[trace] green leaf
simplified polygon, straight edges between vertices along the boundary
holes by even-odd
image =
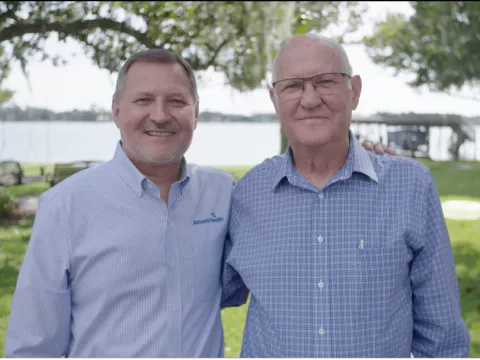
[[[465,85],[474,85],[479,83],[480,79],[480,20],[480,2],[411,2],[414,13],[408,20],[403,14],[394,14],[389,16],[383,21],[376,24],[373,35],[364,39],[368,54],[375,63],[400,71],[415,74],[415,79],[408,84],[414,87],[427,86],[432,90],[439,91],[446,91],[452,89],[459,89]]]

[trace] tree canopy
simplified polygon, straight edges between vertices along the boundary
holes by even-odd
[[[63,2],[57,1],[0,1],[0,81],[8,75],[13,61],[19,61],[24,71],[32,58],[37,57],[58,64],[65,60],[49,54],[45,48],[46,41],[53,33],[60,42],[71,38],[82,44],[86,54],[101,68],[114,72],[118,71],[121,64],[132,54],[145,48],[162,47],[181,54],[196,70],[214,69],[225,74],[228,84],[239,90],[250,90],[260,86],[265,77],[273,51],[277,50],[286,32],[303,33],[313,30],[322,31],[330,25],[338,25],[342,13],[349,22],[339,34],[341,36],[355,29],[360,24],[365,5],[360,3],[339,1],[325,2],[298,1],[294,2],[202,1],[138,1],[134,2],[106,1]]]
[[[394,69],[398,72],[405,72],[413,74],[415,78],[408,83],[413,87],[419,87],[425,85],[432,90],[446,92],[460,89],[465,85],[476,85],[480,80],[480,2],[467,1],[463,2],[418,1],[410,3],[415,13],[409,18],[402,14],[390,14],[385,21],[376,24],[373,35],[364,38],[368,54],[375,63]]]

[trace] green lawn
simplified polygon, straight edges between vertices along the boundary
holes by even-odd
[[[41,168],[43,168],[45,173],[52,173],[53,171],[53,164],[48,164],[30,163],[22,163],[21,166],[23,170],[25,176],[39,176],[40,174]]]
[[[35,195],[37,196],[41,194],[45,191],[50,188],[50,185],[46,182],[32,182],[34,183],[30,183],[21,185],[13,185],[8,187],[9,191],[16,197],[30,195]]]
[[[446,220],[452,242],[457,270],[462,307],[463,316],[470,330],[472,343],[470,357],[480,357],[480,220],[474,221],[460,221]],[[4,339],[7,325],[12,293],[15,285],[18,270],[29,239],[33,219],[29,219],[20,223],[7,227],[0,228],[0,356],[3,356]],[[480,200],[480,163],[461,163],[471,165],[473,169],[459,169],[457,164],[453,162],[438,162],[424,161],[430,167],[435,178],[438,190],[442,200],[456,198]],[[243,307],[224,310],[222,314],[225,331],[225,357],[238,357],[242,338],[243,328],[247,307]],[[38,194],[48,188],[48,184],[38,183],[10,187],[16,195]],[[248,167],[228,168],[238,180],[248,168]]]

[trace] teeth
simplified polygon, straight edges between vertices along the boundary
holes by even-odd
[[[147,135],[151,136],[155,136],[166,137],[174,135],[174,133],[173,132],[155,131],[146,131]]]

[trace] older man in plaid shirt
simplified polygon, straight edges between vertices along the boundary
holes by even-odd
[[[291,38],[283,47],[275,60],[270,95],[290,145],[285,154],[268,159],[248,172],[237,184],[233,196],[224,281],[224,299],[245,295],[247,287],[251,295],[242,348],[242,357],[410,357],[467,357],[469,352],[469,333],[461,316],[458,288],[450,241],[434,181],[428,168],[413,160],[365,151],[349,130],[352,112],[358,106],[362,85],[361,78],[353,73],[346,54],[340,45],[326,38],[302,35]]]

